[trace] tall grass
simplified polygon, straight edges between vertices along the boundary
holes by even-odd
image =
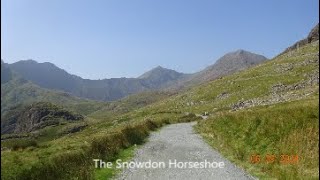
[[[15,139],[10,139],[3,142],[2,141],[2,146],[13,150],[14,151],[15,151],[27,148],[28,147],[37,147],[38,145],[37,141],[33,140],[35,139],[27,138],[19,138]]]
[[[211,145],[233,161],[240,165],[255,175],[261,178],[294,179],[315,179],[319,178],[319,153],[319,100],[304,100],[265,107],[261,107],[243,111],[235,112],[222,113],[210,119],[200,122],[197,126],[197,130],[208,142]],[[287,164],[281,163],[281,155],[298,155],[299,159],[297,163]],[[268,155],[276,155],[276,160],[273,164],[262,160]],[[250,160],[251,155],[260,155],[261,162],[252,164]]]
[[[122,150],[138,144],[142,144],[149,134],[149,132],[157,129],[165,124],[169,123],[196,120],[199,118],[194,115],[189,115],[188,117],[184,116],[180,116],[172,121],[168,121],[168,119],[164,117],[165,118],[146,119],[140,122],[124,123],[120,126],[116,127],[112,132],[94,138],[88,147],[84,147],[73,151],[61,152],[56,152],[52,157],[43,159],[36,163],[13,174],[7,173],[1,176],[2,179],[43,179],[44,177],[49,180],[64,179],[82,179],[86,180],[90,179],[94,179],[94,164],[93,159],[101,158],[105,161],[113,161]]]

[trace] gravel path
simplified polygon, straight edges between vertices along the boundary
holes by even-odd
[[[241,170],[214,150],[202,140],[201,136],[195,133],[192,126],[196,124],[194,123],[184,123],[169,125],[164,127],[159,131],[152,133],[147,143],[137,150],[131,164],[138,165],[134,163],[151,162],[148,167],[146,163],[144,164],[144,168],[140,167],[125,168],[115,179],[141,180],[143,179],[158,180],[180,179],[183,180],[195,180],[199,179],[204,180],[215,179],[228,180],[232,179],[237,180],[255,179]],[[190,162],[192,163],[197,162],[205,164],[205,160],[211,163],[211,168],[207,162],[207,168],[195,168],[191,168],[188,164],[184,166],[182,162]],[[224,163],[224,167],[219,168],[218,163]],[[159,166],[158,168],[149,168],[152,163],[154,167]],[[176,159],[177,167],[173,164]]]

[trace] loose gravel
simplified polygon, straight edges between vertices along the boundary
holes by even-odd
[[[159,168],[149,168],[146,163],[144,168],[138,167],[126,168],[115,178],[118,180],[164,180],[169,180],[173,179],[182,180],[234,180],[242,180],[255,179],[229,161],[203,141],[202,137],[195,133],[192,126],[195,125],[195,121],[191,123],[186,123],[174,124],[163,127],[161,130],[152,133],[147,143],[137,150],[131,164],[136,165],[137,163],[150,162],[156,167],[158,164]],[[173,163],[169,169],[169,162],[177,161],[179,165],[189,162],[195,166],[195,162],[204,163],[206,161],[212,163],[212,166],[222,162],[225,166],[221,168],[215,166],[210,168],[207,163],[207,168],[192,168],[189,166],[175,166]],[[166,165],[161,167],[160,163],[162,163]]]

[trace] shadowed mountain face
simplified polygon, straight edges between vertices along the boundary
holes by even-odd
[[[53,64],[48,62],[43,63],[39,63],[33,60],[24,60],[8,65],[11,69],[19,74],[24,78],[31,81],[40,86],[46,88],[51,89],[55,89],[64,91],[69,92],[74,92],[77,88],[78,90],[81,83],[81,78],[70,74],[68,73],[64,70],[57,67]]]
[[[206,81],[241,70],[266,60],[266,58],[260,55],[255,54],[242,50],[241,50],[227,54],[221,58],[213,65],[195,74],[184,74],[159,66],[145,73],[137,78],[115,78],[99,80],[95,80],[83,79],[80,77],[70,74],[64,70],[59,68],[53,64],[47,62],[43,63],[39,63],[33,60],[26,60],[7,65],[7,67],[21,75],[24,79],[29,80],[41,87],[51,89],[63,91],[79,97],[91,99],[95,100],[110,101],[116,100],[132,94],[150,90],[156,90],[188,84],[191,86]]]
[[[99,80],[95,80],[83,79],[77,76],[72,75],[50,63],[41,63],[31,60],[24,60],[26,61],[21,61],[8,65],[11,69],[19,74],[24,78],[44,88],[52,89],[64,91],[72,94],[76,96],[96,100],[111,101],[116,100],[129,95],[144,91],[156,89],[170,85],[170,82],[174,81],[184,76],[184,74],[171,70],[159,67],[152,70],[138,78],[115,78]]]
[[[1,60],[1,84],[4,83],[9,82],[7,81],[11,80],[12,76],[12,72],[11,72],[10,68],[6,67],[9,66]]]

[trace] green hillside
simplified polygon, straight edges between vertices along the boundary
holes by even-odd
[[[210,83],[203,84],[173,98],[168,99],[168,101],[164,101],[149,109],[155,111],[159,109],[169,111],[173,109],[184,112],[202,113],[206,111],[212,114],[218,111],[229,110],[234,110],[261,105],[265,105],[301,99],[308,97],[315,96],[318,92],[318,87],[319,57],[318,58],[319,47],[317,41],[300,49],[280,56],[267,62],[244,71],[240,72],[221,78]]]
[[[167,98],[171,97],[175,94],[171,92],[151,91],[149,91],[145,92],[131,95],[120,100],[111,102],[107,104],[100,109],[88,115],[91,117],[95,119],[105,120],[109,120],[116,116],[127,113],[131,111],[134,111],[138,109]]]
[[[318,177],[318,160],[317,153],[319,149],[318,138],[318,116],[319,78],[318,74],[319,68],[319,48],[318,41],[295,50],[288,52],[255,67],[200,85],[180,94],[156,102],[136,110],[127,112],[107,114],[103,118],[103,113],[99,112],[88,116],[92,119],[96,118],[97,123],[91,125],[80,132],[45,142],[40,147],[32,147],[17,151],[2,151],[2,179],[33,179],[45,176],[54,179],[94,179],[94,172],[92,158],[102,158],[107,161],[115,158],[119,152],[135,144],[141,144],[151,131],[166,124],[186,121],[199,120],[197,131],[204,136],[212,146],[222,152],[225,156],[256,176],[270,178],[292,177],[297,175],[301,176]],[[264,164],[251,164],[248,158],[253,153],[264,155],[270,153],[298,154],[301,159],[298,165]],[[194,115],[203,113],[208,111],[210,115],[208,120],[200,120]],[[108,121],[100,121],[101,117]]]
[[[45,89],[38,86],[34,84],[29,81],[23,79],[16,76],[15,75],[13,79],[5,83],[1,84],[1,115],[5,114],[6,111],[12,108],[21,104],[26,105],[35,102],[41,102],[45,101],[54,103],[62,106],[68,109],[73,111],[78,112],[84,115],[91,113],[99,109],[107,103],[104,103],[96,101],[77,98],[67,93]]]

